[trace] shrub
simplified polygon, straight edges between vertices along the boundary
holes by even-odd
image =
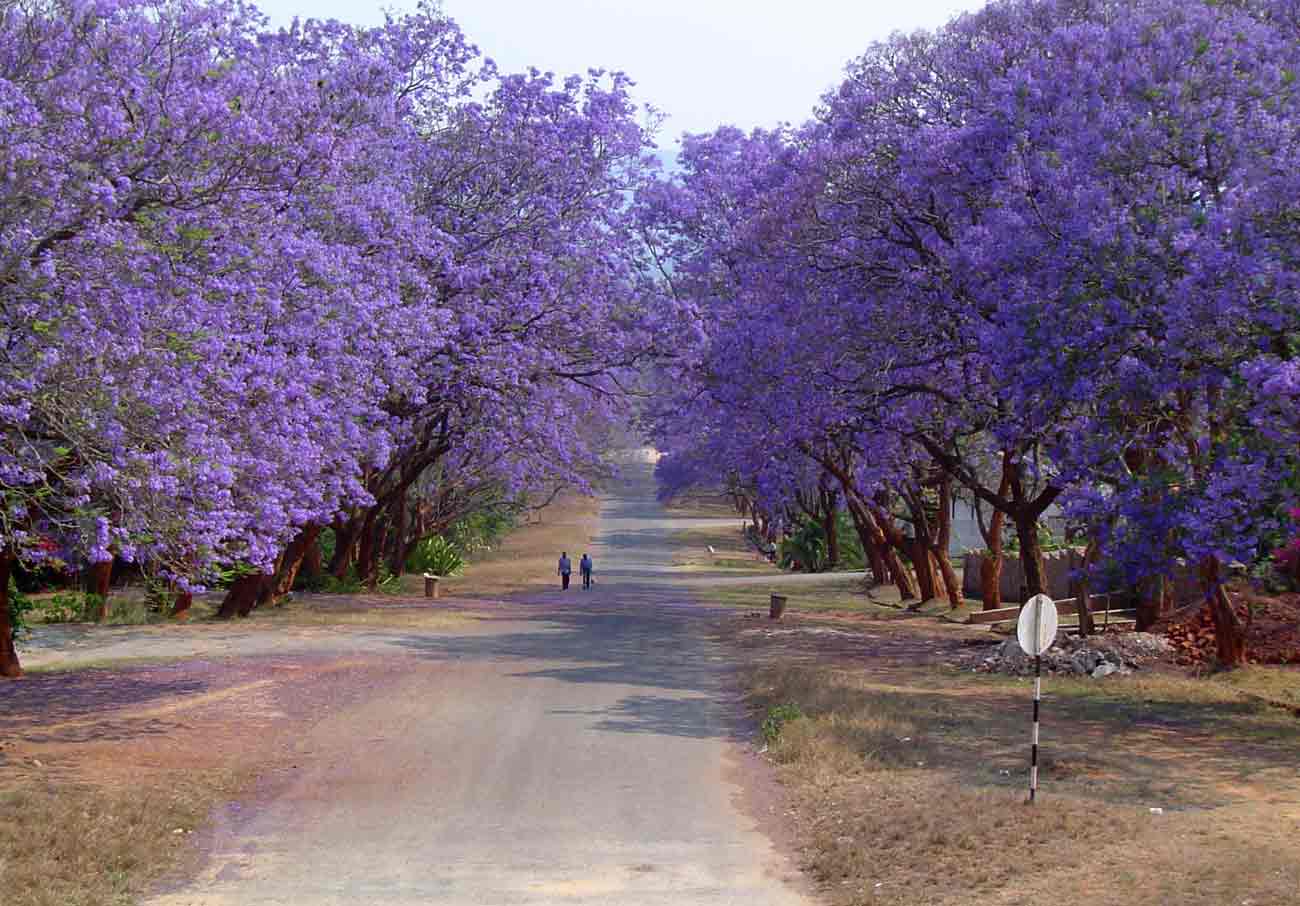
[[[779,565],[784,569],[798,568],[805,572],[818,572],[824,568],[826,555],[826,540],[821,527],[812,519],[804,519],[796,527],[794,532],[780,543],[780,554]]]
[[[447,531],[444,536],[454,549],[464,555],[470,555],[489,548],[516,526],[520,514],[523,510],[522,504],[508,501],[501,501],[464,517],[453,524]]]
[[[464,558],[451,542],[440,536],[436,536],[420,540],[408,559],[408,570],[417,573],[428,573],[442,577],[452,576],[460,572],[465,564]]]
[[[11,576],[8,581],[8,603],[10,624],[14,638],[28,631],[27,615],[33,608],[33,601],[19,590],[13,578]]]
[[[770,707],[760,727],[761,735],[769,745],[774,744],[778,739],[784,726],[790,722],[804,718],[804,714],[797,704],[787,703]]]

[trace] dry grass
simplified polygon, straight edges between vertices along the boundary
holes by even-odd
[[[599,499],[569,493],[561,495],[554,503],[532,516],[532,521],[516,529],[495,548],[474,558],[461,575],[440,581],[439,593],[451,597],[474,598],[498,598],[513,594],[540,591],[556,584],[556,564],[561,552],[567,550],[575,564],[583,550],[588,549],[598,528]],[[410,583],[407,587],[409,593],[422,595],[422,580],[418,577],[407,577]]]
[[[1287,708],[1300,709],[1300,668],[1293,666],[1254,666],[1216,675],[1214,680],[1239,692]]]
[[[192,856],[188,835],[203,821],[210,808],[234,786],[221,772],[203,772],[159,790],[112,791],[87,786],[59,785],[30,780],[0,793],[0,886],[6,906],[111,906],[132,903],[150,884]]]
[[[787,612],[812,614],[834,612],[847,612],[867,615],[896,617],[899,613],[897,606],[892,606],[883,596],[885,589],[867,591],[860,577],[838,577],[833,574],[810,581],[775,571],[770,581],[743,585],[718,584],[699,588],[696,592],[698,599],[711,605],[748,609],[767,609],[771,593],[788,596]]]
[[[683,515],[693,517],[720,518],[741,518],[737,511],[731,498],[724,494],[712,494],[700,492],[692,492],[674,497],[665,503],[665,508],[671,515]]]
[[[363,594],[359,595],[314,595],[294,599],[278,606],[255,610],[244,624],[252,628],[311,627],[378,627],[413,630],[438,631],[459,628],[474,621],[471,615],[455,610],[444,609],[422,597],[418,598]]]
[[[675,532],[668,539],[672,549],[674,566],[685,570],[714,571],[742,574],[769,573],[776,577],[781,573],[766,560],[756,555],[737,528],[710,526],[683,529]],[[710,547],[714,548],[714,553],[709,552]]]
[[[1029,691],[1025,682],[951,673],[935,668],[832,668],[774,663],[754,670],[747,681],[759,716],[775,705],[796,704],[806,716],[786,724],[771,751],[790,790],[804,863],[835,904],[930,904],[1003,903],[1055,905],[1063,896],[1093,904],[1295,903],[1300,884],[1300,855],[1292,845],[1300,824],[1300,788],[1295,779],[1300,760],[1300,725],[1286,713],[1249,701],[1225,683],[1170,676],[1141,677],[1132,682],[1050,681],[1044,712],[1045,728],[1041,802],[1031,809],[1025,803]]]

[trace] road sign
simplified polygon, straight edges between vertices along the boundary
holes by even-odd
[[[1059,624],[1058,613],[1054,601],[1046,595],[1038,594],[1026,602],[1019,615],[1017,630],[1018,641],[1023,650],[1030,656],[1041,656],[1054,642]]]
[[[1035,673],[1031,746],[1031,763],[1029,800],[1032,804],[1036,798],[1038,775],[1039,725],[1041,694],[1041,656],[1054,643],[1059,623],[1057,610],[1054,601],[1046,595],[1038,594],[1029,599],[1022,608],[1018,621],[1017,632],[1018,641],[1024,651],[1035,658]]]

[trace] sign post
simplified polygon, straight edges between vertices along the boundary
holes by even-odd
[[[1059,623],[1058,614],[1054,601],[1046,595],[1038,594],[1027,600],[1020,613],[1017,626],[1017,637],[1021,648],[1035,659],[1035,668],[1029,801],[1031,805],[1035,800],[1038,781],[1039,724],[1041,695],[1041,656],[1054,643]]]

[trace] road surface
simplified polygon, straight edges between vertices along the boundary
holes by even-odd
[[[736,703],[726,690],[726,653],[706,637],[687,587],[673,573],[667,535],[682,524],[656,505],[648,464],[641,463],[603,501],[595,555],[597,583],[592,592],[541,590],[510,616],[464,633],[360,632],[346,636],[356,655],[400,659],[399,678],[360,705],[333,712],[296,743],[300,769],[219,815],[204,870],[194,882],[149,899],[150,906],[352,906],[599,904],[606,906],[796,906],[807,902],[794,885],[796,872],[745,811],[738,776],[755,768]],[[303,644],[327,644],[312,635]]]

